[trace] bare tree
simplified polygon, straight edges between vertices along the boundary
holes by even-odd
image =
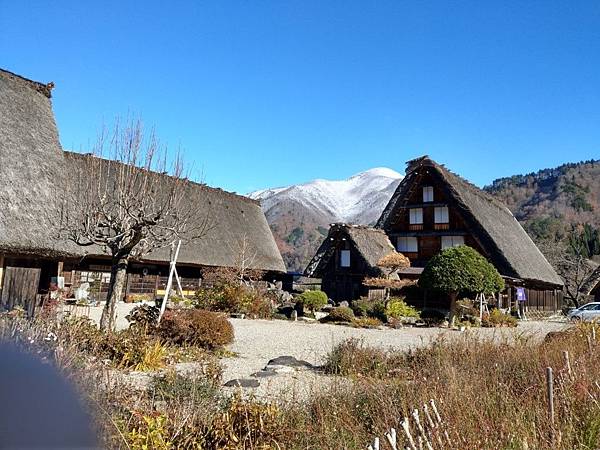
[[[578,307],[585,301],[586,296],[582,291],[584,286],[594,271],[595,267],[587,257],[582,253],[578,247],[570,245],[564,241],[558,241],[553,239],[544,241],[539,243],[539,248],[563,280],[564,284],[564,296],[573,306]]]
[[[202,238],[210,228],[209,213],[196,202],[202,194],[202,186],[192,187],[179,154],[170,159],[166,149],[160,146],[153,131],[145,135],[140,120],[128,120],[123,126],[117,121],[110,133],[102,132],[92,155],[80,156],[79,173],[73,173],[67,187],[61,209],[61,228],[70,240],[81,246],[94,246],[111,256],[111,274],[107,299],[102,315],[100,327],[106,330],[114,328],[116,302],[123,297],[129,261],[139,259],[153,251],[168,246],[177,238],[187,242]]]

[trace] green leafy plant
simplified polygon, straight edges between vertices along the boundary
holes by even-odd
[[[328,300],[327,296],[324,291],[316,290],[309,290],[302,293],[298,298],[298,302],[305,308],[312,312],[319,310],[327,304]]]
[[[498,292],[504,289],[504,281],[494,266],[475,250],[468,246],[462,245],[457,247],[448,248],[431,258],[419,279],[419,285],[423,288],[444,293],[450,295],[450,321],[453,321],[456,310],[456,300],[459,293],[481,293],[490,294]]]
[[[387,303],[385,311],[386,315],[395,319],[410,318],[419,319],[420,315],[419,311],[405,302],[404,298],[396,297],[392,297]]]

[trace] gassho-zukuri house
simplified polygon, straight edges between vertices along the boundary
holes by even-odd
[[[322,279],[322,288],[334,301],[352,300],[368,294],[369,288],[363,284],[366,277],[378,276],[377,261],[394,249],[408,257],[412,266],[398,273],[402,278],[417,279],[430,258],[445,248],[461,245],[471,246],[493,263],[506,282],[506,288],[499,300],[506,307],[524,293],[528,309],[557,310],[561,308],[563,282],[549,263],[506,206],[499,201],[428,157],[424,156],[407,162],[406,174],[385,208],[374,228],[344,224],[332,224],[328,235],[306,268],[305,275]],[[409,301],[417,306],[443,307],[448,300],[412,287],[405,292]]]
[[[67,287],[74,288],[87,281],[105,295],[110,273],[110,260],[103,252],[85,253],[89,250],[61,237],[55,219],[61,183],[69,183],[82,173],[84,159],[93,157],[65,151],[61,147],[51,104],[51,84],[42,84],[0,69],[0,285],[2,305],[6,307],[8,302],[15,302],[8,296],[32,297],[47,290],[52,277],[62,277]],[[264,281],[282,280],[286,269],[259,203],[251,199],[200,184],[193,183],[190,189],[190,207],[209,209],[212,225],[203,238],[182,246],[177,263],[184,290],[192,291],[200,285],[202,269],[209,267],[236,267],[242,241],[247,254],[252,255],[248,268],[262,271]],[[126,294],[155,294],[165,287],[169,269],[170,249],[161,249],[130,265]]]

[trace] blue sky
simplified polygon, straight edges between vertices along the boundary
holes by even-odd
[[[0,1],[0,63],[2,67],[35,80],[56,82],[53,103],[64,149],[86,150],[94,141],[100,127],[118,115],[141,114],[146,125],[154,125],[161,140],[174,149],[180,146],[207,183],[240,192],[321,178],[340,179],[369,168],[384,166],[403,172],[406,160],[426,153],[481,186],[498,177],[528,172],[566,162],[600,157],[600,1],[367,1],[178,1],[168,2]]]

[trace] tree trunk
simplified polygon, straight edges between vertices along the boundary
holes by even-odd
[[[456,315],[456,305],[458,293],[454,292],[453,292],[449,294],[450,298],[450,306],[449,323],[450,327],[454,326],[455,319]]]
[[[111,331],[114,330],[115,324],[115,315],[116,303],[123,298],[123,290],[125,286],[128,264],[128,257],[113,258],[111,269],[111,275],[106,302],[102,314],[100,324],[100,329],[107,331]]]

